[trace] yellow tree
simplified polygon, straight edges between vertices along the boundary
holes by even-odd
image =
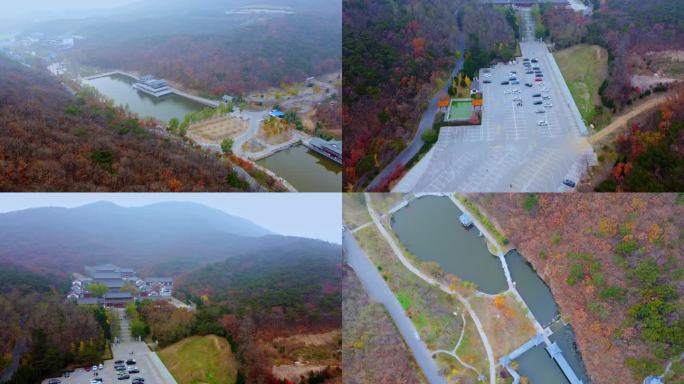
[[[471,79],[466,75],[464,79],[465,84],[467,89],[470,89],[471,81]]]

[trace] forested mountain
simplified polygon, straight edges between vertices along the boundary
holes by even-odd
[[[291,238],[288,244],[264,249],[257,252],[246,252],[193,271],[180,277],[176,289],[179,297],[209,303],[226,305],[229,310],[240,318],[249,315],[255,320],[257,330],[270,337],[291,333],[300,327],[309,331],[317,329],[324,330],[341,326],[341,250],[339,245],[309,239]]]
[[[68,288],[68,280],[51,275],[43,275],[34,273],[24,269],[6,265],[0,265],[0,380],[10,379],[6,382],[12,384],[35,383],[48,375],[58,375],[63,368],[72,363],[89,364],[99,362],[105,347],[105,339],[111,335],[105,312],[102,308],[79,307],[64,300],[65,284]]]
[[[176,276],[185,271],[249,251],[286,247],[300,239],[275,235],[252,223],[200,205],[189,203],[166,203],[136,208],[123,208],[110,203],[97,203],[75,208],[37,208],[0,214],[0,261],[42,270],[69,273],[82,270],[83,266],[109,262],[135,268],[144,275]]]
[[[420,115],[434,93],[449,80],[459,54],[459,39],[465,35],[464,69],[471,75],[479,66],[486,65],[493,59],[513,55],[516,31],[510,24],[501,9],[469,0],[450,1],[442,0],[431,1],[345,0],[343,20],[343,131],[345,139],[345,189],[358,189],[367,183],[402,150],[413,137],[417,128]]]
[[[192,148],[173,138],[165,138],[149,133],[145,128],[147,123],[123,110],[84,94],[74,97],[55,79],[44,73],[27,68],[0,55],[0,126],[2,130],[0,137],[0,191],[190,191],[234,191],[228,182],[231,168],[225,161]]]
[[[616,383],[633,384],[642,383],[647,375],[662,375],[669,360],[677,363],[684,350],[684,294],[684,195],[680,194],[578,194],[479,194],[470,195],[532,265],[550,287],[565,317],[569,319],[577,333],[577,344],[594,383]],[[677,370],[681,376],[682,364],[676,363]]]
[[[291,0],[274,2],[272,5],[239,0],[218,0],[202,1],[174,0],[170,1],[144,0],[107,13],[83,19],[57,20],[32,25],[26,32],[67,33],[85,37],[76,41],[72,55],[80,63],[105,69],[120,69],[148,73],[181,83],[186,87],[209,91],[215,95],[240,94],[314,76],[339,70],[341,59],[341,30],[340,26],[341,8],[339,0]],[[245,13],[243,7],[267,8],[281,12]]]

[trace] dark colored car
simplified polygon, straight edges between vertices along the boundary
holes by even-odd
[[[140,373],[140,371],[136,366],[135,368],[130,369],[129,368],[128,373]]]
[[[541,105],[542,103],[542,101],[536,101],[532,104],[537,105]]]
[[[534,86],[530,83],[525,83],[525,86],[530,87]]]
[[[503,81],[502,80],[501,85],[509,85],[509,82],[507,81]]]
[[[571,188],[574,188],[576,186],[575,182],[569,179],[565,179],[564,181],[563,179],[563,184]]]
[[[534,63],[538,63],[538,61],[535,57],[535,59],[532,59],[531,62]]]
[[[533,94],[532,97],[541,97],[541,94],[537,93],[538,94]]]
[[[489,80],[483,80],[483,83],[488,84],[492,82]]]
[[[115,365],[124,364],[124,361],[122,360],[116,360],[114,363]]]
[[[127,360],[126,361],[126,365],[134,365],[136,364],[136,360],[134,359],[129,359]]]
[[[132,380],[132,384],[144,384],[144,378],[140,377],[137,377]]]

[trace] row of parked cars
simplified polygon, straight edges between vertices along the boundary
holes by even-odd
[[[121,360],[116,360],[114,363],[114,368],[117,373],[117,380],[125,380],[130,378],[130,374],[136,374],[141,372],[136,365],[136,360],[131,358],[125,361]],[[135,377],[132,381],[133,384],[144,384],[144,378],[140,377]]]

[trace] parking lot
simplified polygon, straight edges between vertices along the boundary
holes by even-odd
[[[145,384],[177,384],[172,376],[160,360],[155,353],[151,352],[145,343],[134,340],[130,334],[130,329],[128,321],[124,318],[121,322],[121,339],[119,343],[113,345],[112,350],[114,359],[105,361],[103,370],[94,371],[88,372],[83,369],[78,369],[70,374],[70,378],[60,378],[62,384],[89,384],[91,380],[95,377],[95,371],[103,380],[103,384],[117,383],[130,384],[133,378],[141,377],[145,379]],[[135,374],[131,374],[129,379],[118,380],[114,366],[114,361],[119,360],[125,361],[131,358],[135,360],[140,373]],[[119,314],[123,317],[123,310],[119,310]],[[44,380],[42,383],[47,384],[48,380]]]
[[[577,182],[587,167],[595,162],[595,154],[585,138],[586,130],[558,68],[544,43],[531,40],[529,34],[521,45],[522,57],[514,62],[502,63],[480,71],[479,80],[484,100],[481,125],[475,126],[441,127],[439,139],[428,154],[402,178],[392,191],[398,192],[427,192],[450,191],[477,192],[563,192],[575,189],[562,183],[567,179]],[[529,68],[524,65],[523,57],[529,59]]]

